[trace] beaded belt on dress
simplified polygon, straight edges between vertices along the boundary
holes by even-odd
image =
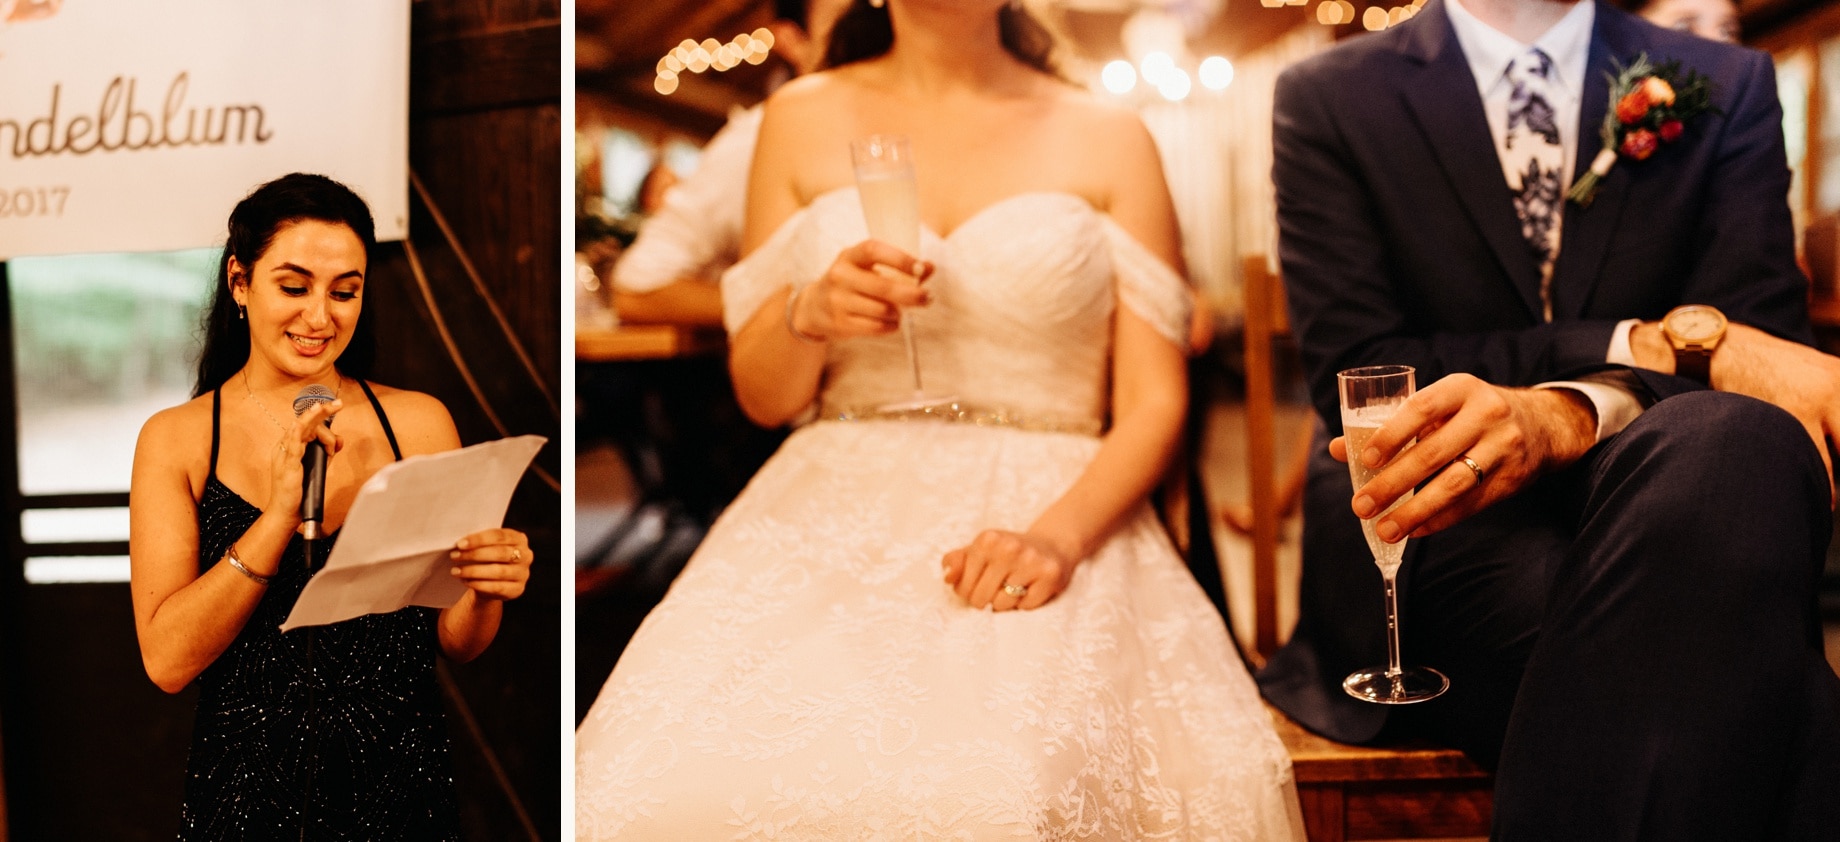
[[[1030,431],[1068,433],[1097,437],[1103,430],[1099,420],[1063,418],[998,409],[992,409],[955,402],[945,405],[920,408],[889,409],[860,406],[823,406],[817,416],[817,420],[856,421],[881,420],[908,421],[940,421],[985,426],[996,426]]]

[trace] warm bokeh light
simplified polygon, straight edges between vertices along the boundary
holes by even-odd
[[[1160,87],[1163,83],[1164,78],[1176,70],[1173,58],[1168,53],[1160,51],[1151,51],[1140,60],[1139,69],[1142,77],[1146,83]]]
[[[1234,67],[1228,59],[1220,56],[1211,56],[1201,62],[1198,69],[1198,74],[1200,81],[1203,86],[1215,91],[1223,90],[1231,84],[1234,78]]]
[[[1388,19],[1388,14],[1386,9],[1376,6],[1369,6],[1362,15],[1362,22],[1365,29],[1369,31],[1380,31],[1387,27]]]
[[[685,72],[701,73],[707,70],[726,71],[737,67],[744,62],[754,65],[760,65],[769,57],[773,41],[773,34],[767,28],[760,28],[751,33],[738,33],[727,43],[722,43],[711,37],[699,42],[687,38],[661,58],[656,66],[655,90],[664,95],[674,92],[678,86],[678,74]]]
[[[1187,97],[1192,89],[1192,82],[1189,76],[1185,71],[1172,66],[1162,73],[1161,77],[1155,84],[1160,94],[1169,101],[1179,101]]]
[[[1106,90],[1114,94],[1121,95],[1128,93],[1135,88],[1137,77],[1137,72],[1130,62],[1122,60],[1114,60],[1106,64],[1101,71],[1101,81]]]

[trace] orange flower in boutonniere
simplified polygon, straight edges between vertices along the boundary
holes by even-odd
[[[1609,96],[1612,104],[1605,114],[1601,131],[1602,148],[1588,170],[1568,192],[1568,199],[1583,206],[1590,206],[1600,182],[1620,156],[1639,161],[1646,160],[1663,144],[1677,141],[1684,134],[1686,122],[1703,113],[1718,111],[1711,104],[1711,82],[1695,70],[1682,72],[1677,61],[1669,61],[1654,66],[1643,53],[1626,67],[1618,66],[1615,74],[1609,74]]]

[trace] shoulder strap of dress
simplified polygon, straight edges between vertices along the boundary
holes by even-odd
[[[392,449],[395,459],[399,461],[403,458],[392,427],[380,402],[366,381],[357,378],[357,382],[370,402],[380,422]]]
[[[215,472],[219,451],[221,400],[221,387],[213,391],[212,433],[211,440],[211,449],[208,478],[215,477]]]

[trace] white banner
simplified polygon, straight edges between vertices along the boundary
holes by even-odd
[[[408,0],[0,0],[0,257],[98,251],[146,251],[222,245],[229,211],[258,184],[293,171],[324,173],[352,187],[371,205],[380,241],[404,238],[407,218]]]

